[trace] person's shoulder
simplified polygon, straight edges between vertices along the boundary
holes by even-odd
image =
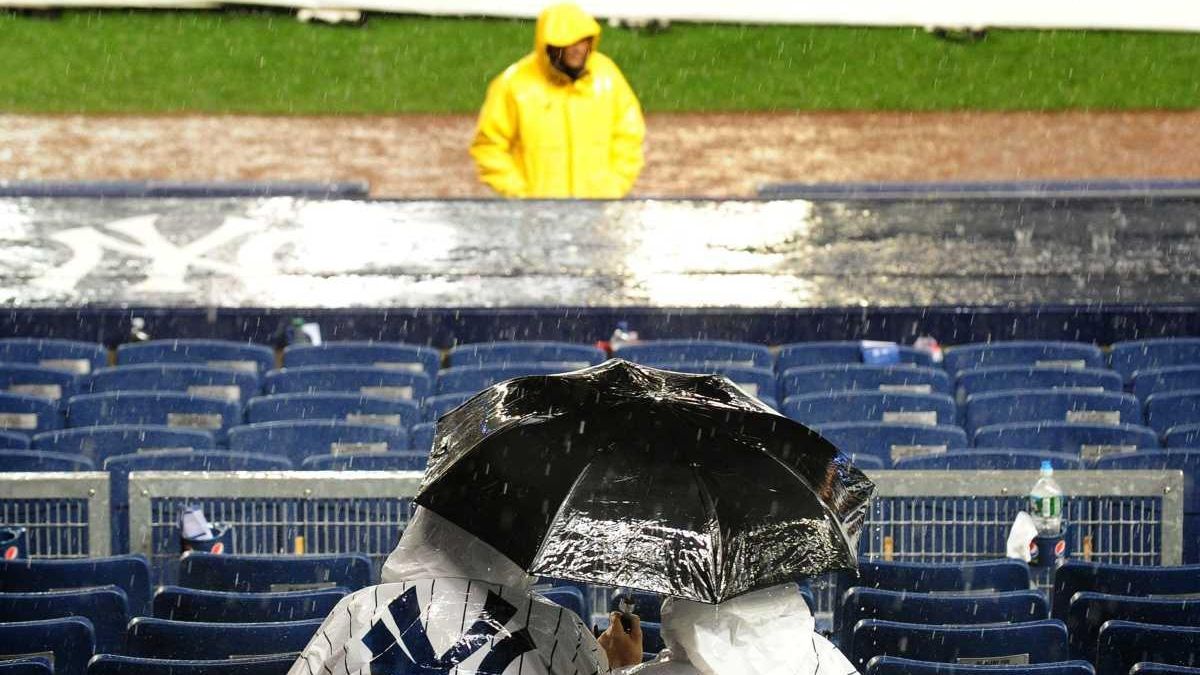
[[[620,75],[621,71],[619,67],[612,58],[601,52],[594,52],[589,61],[589,67],[596,76],[611,76],[614,74]]]

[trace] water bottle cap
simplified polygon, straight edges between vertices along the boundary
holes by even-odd
[[[627,321],[617,321],[617,329],[623,331],[628,331],[629,326]]]
[[[1041,463],[1041,467],[1040,470],[1043,475],[1049,475],[1053,473],[1053,467],[1051,461],[1047,460],[1043,460]]]

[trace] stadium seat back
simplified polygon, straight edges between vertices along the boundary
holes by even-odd
[[[448,353],[448,366],[453,367],[491,365],[503,365],[513,363],[548,362],[560,364],[570,370],[574,370],[598,364],[607,359],[605,352],[594,346],[574,343],[539,341],[513,341],[464,344],[450,349]]]
[[[240,403],[244,403],[259,393],[261,386],[258,374],[193,364],[156,364],[128,365],[101,369],[92,374],[89,380],[90,391],[97,393],[119,391],[170,391]]]
[[[27,449],[31,447],[31,439],[29,435],[18,432],[0,431],[0,449]]]
[[[306,470],[356,470],[379,471],[424,471],[428,463],[429,451],[389,451],[380,453],[372,452],[355,454],[329,455],[315,455],[305,458],[299,468]]]
[[[1151,566],[1111,565],[1070,560],[1054,570],[1053,585],[1050,593],[1052,617],[1065,620],[1067,616],[1070,600],[1076,593],[1083,591],[1107,594],[1140,597],[1200,594],[1200,565],[1169,566],[1165,567]]]
[[[1002,366],[1029,366],[1082,368],[1105,368],[1105,361],[1101,351],[1096,345],[1073,342],[1037,341],[1022,341],[1018,340],[960,345],[946,349],[944,355],[944,368],[953,375],[975,368]]]
[[[156,363],[190,363],[261,375],[275,366],[275,354],[271,348],[261,345],[217,340],[185,339],[181,340],[156,340],[121,345],[117,352],[117,364],[122,365],[132,365]]]
[[[1132,381],[1132,391],[1140,399],[1144,400],[1153,394],[1164,392],[1194,389],[1200,389],[1200,363],[1194,365],[1142,370],[1136,373]]]
[[[1110,620],[1116,620],[1163,625],[1200,627],[1200,599],[1143,598],[1088,592],[1079,592],[1072,597],[1068,609],[1066,623],[1070,637],[1071,657],[1096,662],[1101,627]]]
[[[1130,669],[1130,675],[1200,675],[1200,667],[1192,667],[1171,665],[1151,662],[1140,662]]]
[[[1034,591],[1014,591],[983,595],[975,594],[939,594],[893,591],[864,587],[852,587],[841,598],[841,623],[838,644],[849,645],[854,626],[862,619],[884,619],[907,623],[930,625],[966,625],[1016,623],[1048,619],[1048,602],[1042,593]]]
[[[1159,447],[1157,434],[1151,428],[1135,425],[1116,425],[1061,422],[1024,422],[1019,423],[992,425],[976,431],[974,436],[976,448],[1027,448],[1075,454],[1087,460],[1096,459],[1103,456]]]
[[[1053,663],[1004,666],[953,664],[911,660],[897,657],[883,656],[873,658],[868,664],[864,675],[1096,675],[1091,664],[1085,661],[1069,661]]]
[[[371,562],[365,555],[250,556],[242,555],[216,555],[204,553],[188,553],[180,562],[179,585],[192,588],[244,592],[279,592],[333,588],[339,587],[355,591],[370,584]]]
[[[654,340],[624,345],[615,356],[629,361],[653,367],[657,364],[684,363],[703,363],[773,369],[775,360],[765,345],[749,343],[703,340]]]
[[[896,365],[838,364],[818,366],[805,366],[788,369],[780,375],[779,395],[782,399],[792,395],[858,390],[893,392],[897,391],[928,394],[952,394],[951,379],[943,370],[906,364]]]
[[[58,592],[64,589],[86,589],[114,585],[124,593],[130,616],[148,612],[151,589],[149,565],[143,556],[125,555],[100,558],[58,559],[0,560],[0,593],[33,593]]]
[[[1053,367],[1017,366],[994,366],[966,370],[959,373],[957,380],[958,400],[963,401],[970,395],[1002,391],[1038,389],[1067,389],[1091,391],[1123,392],[1123,382],[1120,376],[1112,371],[1094,368],[1081,369],[1058,366]]]
[[[0,661],[0,675],[53,675],[54,671],[49,659],[44,657],[34,656],[36,657],[20,658],[13,660]]]
[[[1185,425],[1200,424],[1200,389],[1183,390],[1164,392],[1151,395],[1146,399],[1146,415],[1147,425],[1154,429],[1160,434],[1165,435],[1173,428]]]
[[[1200,424],[1188,424],[1186,425],[1178,425],[1168,430],[1164,437],[1164,445],[1168,448],[1179,448],[1200,447]]]
[[[153,616],[161,619],[223,623],[251,623],[277,621],[299,621],[325,618],[341,599],[347,595],[347,589],[339,588],[271,593],[267,592],[249,593],[205,590],[163,585],[156,590],[153,601]]]
[[[252,398],[247,404],[246,418],[249,423],[304,420],[333,420],[351,423],[404,427],[409,427],[421,420],[419,403],[411,400],[388,399],[365,396],[355,393],[317,393],[313,394],[282,394]]]
[[[1082,470],[1087,468],[1087,463],[1077,455],[1072,454],[1037,450],[1003,449],[977,449],[955,450],[940,454],[934,454],[912,457],[898,461],[893,467],[898,470],[959,470],[963,471],[986,470],[1022,470],[1035,471],[1040,470],[1043,462],[1049,461],[1055,470]]]
[[[524,363],[509,363],[501,365],[462,366],[448,368],[439,372],[435,385],[436,395],[456,394],[460,393],[473,394],[504,381],[521,377],[557,374],[569,371],[569,364],[528,362]]]
[[[345,392],[380,398],[419,401],[430,394],[431,386],[430,378],[423,373],[366,366],[304,366],[267,372],[264,381],[264,391],[268,394],[316,393],[325,392]]]
[[[47,452],[36,450],[0,450],[0,472],[71,472],[94,471],[97,467],[89,458],[70,454]]]
[[[354,424],[336,421],[311,420],[270,422],[246,425],[233,429],[229,436],[230,450],[254,454],[284,456],[298,466],[305,458],[318,455],[345,455],[386,452],[409,449],[408,433],[402,428],[369,424]]]
[[[885,467],[890,467],[895,461],[908,457],[943,454],[953,450],[967,448],[969,444],[965,433],[960,427],[948,425],[929,426],[921,425],[877,422],[851,422],[841,423],[819,424],[817,430],[821,436],[846,453],[858,457],[865,455],[878,458]]]
[[[797,367],[863,363],[863,343],[856,341],[836,341],[832,342],[805,342],[786,344],[780,347],[776,356],[776,371],[782,373],[792,368]],[[933,359],[928,352],[908,346],[897,345],[898,361],[902,363],[929,367],[934,365]]]
[[[92,343],[52,339],[24,338],[0,338],[0,363],[25,363],[59,370],[77,375],[85,375],[106,365],[108,360],[108,354],[102,345]]]
[[[71,427],[123,425],[155,425],[183,429],[197,429],[210,432],[221,444],[227,429],[242,422],[242,409],[239,403],[176,392],[131,392],[120,391],[76,396],[67,401],[67,418]]]
[[[28,364],[0,363],[0,391],[34,396],[52,401],[61,401],[80,392],[84,376],[62,370]]]
[[[0,592],[0,622],[8,622],[53,619],[77,616],[87,618],[93,626],[96,651],[116,653],[122,649],[125,626],[130,617],[126,593],[115,585],[96,587],[42,592]]]
[[[111,654],[103,654],[95,657],[88,665],[87,675],[161,675],[165,673],[172,675],[287,675],[296,658],[292,655],[251,657],[232,659],[195,660],[167,659],[153,659]]]
[[[1111,425],[1127,424],[1138,425],[1143,423],[1141,403],[1131,394],[1108,392],[1085,392],[1069,390],[1014,390],[973,395],[966,399],[965,425],[969,434],[986,426],[1025,422],[1060,422]]]
[[[33,445],[37,450],[82,456],[90,459],[100,468],[109,457],[167,450],[210,450],[215,448],[215,440],[211,432],[203,430],[174,428],[154,425],[113,425],[105,426],[71,428],[38,434],[33,439]]]
[[[440,367],[441,355],[438,350],[430,347],[395,343],[345,341],[341,342],[327,342],[320,345],[295,345],[287,347],[283,353],[283,367],[290,368],[309,366],[346,365],[367,366],[386,369],[422,373],[432,378]]]
[[[931,426],[956,424],[957,412],[953,399],[946,395],[891,392],[850,391],[824,394],[810,394],[788,397],[782,403],[784,414],[804,424],[821,426],[838,422],[891,422]]]
[[[95,651],[94,629],[90,621],[84,617],[72,616],[63,618],[0,623],[0,659],[20,655],[30,655],[51,654],[54,675],[85,675],[88,661]]]
[[[410,443],[414,450],[428,452],[432,449],[434,438],[436,431],[436,422],[422,422],[422,423],[414,425],[409,429]]]
[[[992,626],[936,626],[871,619],[863,619],[854,626],[847,652],[849,660],[862,671],[875,656],[895,656],[917,660],[950,663],[985,663],[993,665],[1016,665],[1053,663],[1068,660],[1067,629],[1061,621],[1047,620]]]
[[[1186,627],[1166,626],[1116,620],[1110,620],[1101,627],[1098,640],[1096,666],[1097,675],[1127,675],[1135,664],[1146,662],[1194,667],[1200,650],[1200,627]]]
[[[1200,365],[1200,338],[1157,338],[1153,339],[1119,342],[1112,345],[1109,357],[1110,367],[1122,375],[1126,381],[1132,380],[1137,371],[1175,366]]]
[[[63,418],[58,402],[37,396],[4,392],[0,392],[0,431],[28,435],[61,428],[63,424]]]
[[[178,621],[148,617],[137,617],[128,624],[126,639],[126,653],[130,656],[165,659],[203,659],[210,660],[262,655],[276,655],[301,652],[320,626],[323,620],[261,622],[257,623],[221,623]]]

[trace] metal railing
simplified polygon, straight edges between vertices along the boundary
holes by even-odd
[[[110,555],[111,547],[109,475],[103,472],[58,473],[53,472],[0,473],[0,525],[27,528],[28,556],[36,558],[77,558]]]
[[[411,513],[411,500],[420,483],[422,472],[341,471],[199,472],[146,472],[132,472],[129,477],[130,552],[145,554],[159,573],[160,582],[171,581],[180,552],[179,516],[185,506],[200,506],[211,522],[232,525],[232,552],[242,554],[361,553],[371,557],[377,571],[396,543]]]

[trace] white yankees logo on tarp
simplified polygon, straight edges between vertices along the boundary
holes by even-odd
[[[49,290],[66,291],[74,290],[80,281],[100,264],[106,253],[115,253],[148,260],[147,278],[130,289],[136,291],[166,293],[183,293],[194,289],[186,283],[186,276],[193,268],[235,277],[243,273],[242,265],[208,258],[207,254],[244,236],[255,232],[262,226],[248,218],[228,217],[216,228],[185,245],[177,245],[168,240],[156,227],[159,215],[144,215],[119,220],[103,224],[104,229],[128,238],[120,238],[93,227],[74,228],[52,234],[50,238],[71,248],[71,257],[68,262],[37,279],[34,284]]]

